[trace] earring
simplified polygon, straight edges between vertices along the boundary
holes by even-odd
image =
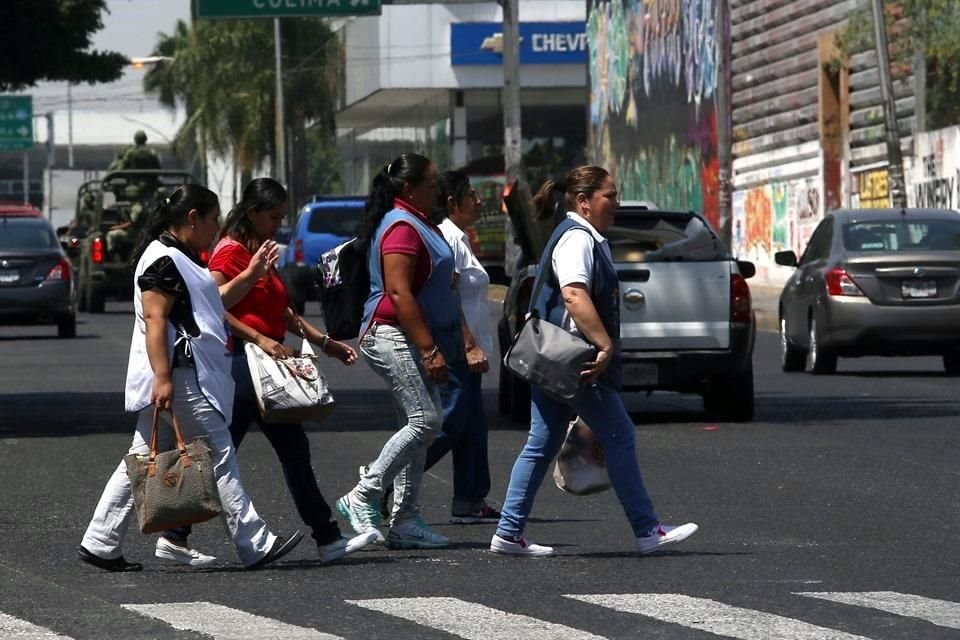
[[[193,224],[191,224],[190,227],[191,229],[195,229],[195,225]]]

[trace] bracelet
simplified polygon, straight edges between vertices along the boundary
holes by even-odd
[[[321,337],[320,344],[320,348],[323,353],[326,353],[327,347],[330,341],[329,335],[325,335]]]
[[[427,354],[422,357],[422,363],[426,364],[432,361],[436,357],[439,352],[439,346],[434,346]]]

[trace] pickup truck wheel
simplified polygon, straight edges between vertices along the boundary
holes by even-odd
[[[104,294],[91,284],[86,289],[86,309],[88,313],[95,314],[101,314],[105,312],[105,298]]]
[[[817,323],[815,319],[811,319],[810,323],[809,344],[806,360],[806,369],[811,373],[815,375],[830,375],[836,373],[837,363],[837,357],[835,353],[823,347],[820,339],[820,335],[817,329]]]
[[[745,370],[710,380],[703,395],[705,411],[713,418],[720,419],[727,419],[739,422],[750,422],[754,416],[755,400],[753,374],[752,365]]]
[[[781,365],[783,372],[799,372],[804,370],[806,354],[803,350],[790,343],[788,336],[786,317],[780,317],[780,345]]]

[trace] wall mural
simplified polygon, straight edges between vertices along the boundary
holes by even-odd
[[[702,212],[713,227],[719,230],[719,178],[717,152],[717,116],[714,96],[717,85],[717,57],[722,48],[718,47],[714,0],[592,0],[587,21],[590,87],[590,129],[589,150],[590,160],[609,169],[618,181],[623,199],[649,200],[664,208],[691,209]]]
[[[797,255],[801,255],[821,218],[821,194],[817,179],[810,178],[770,183],[734,192],[732,204],[733,226],[733,252],[738,257],[756,262],[760,276],[765,276],[772,265],[774,254],[779,251],[793,250]]]

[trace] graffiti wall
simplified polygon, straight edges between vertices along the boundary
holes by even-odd
[[[729,48],[717,40],[719,31],[715,22],[715,0],[592,0],[588,8],[587,34],[589,47],[590,114],[589,154],[592,161],[609,169],[616,177],[624,199],[649,200],[664,208],[691,209],[702,212],[714,228],[720,228],[717,144],[717,115],[715,101],[718,56]]]
[[[766,274],[768,267],[772,267],[774,254],[779,251],[792,250],[800,256],[821,217],[821,195],[817,179],[808,179],[774,182],[734,192],[732,209],[733,249],[736,256],[755,262],[761,275]]]
[[[915,157],[907,188],[909,205],[917,207],[960,209],[960,127],[955,126],[935,131],[915,135]]]

